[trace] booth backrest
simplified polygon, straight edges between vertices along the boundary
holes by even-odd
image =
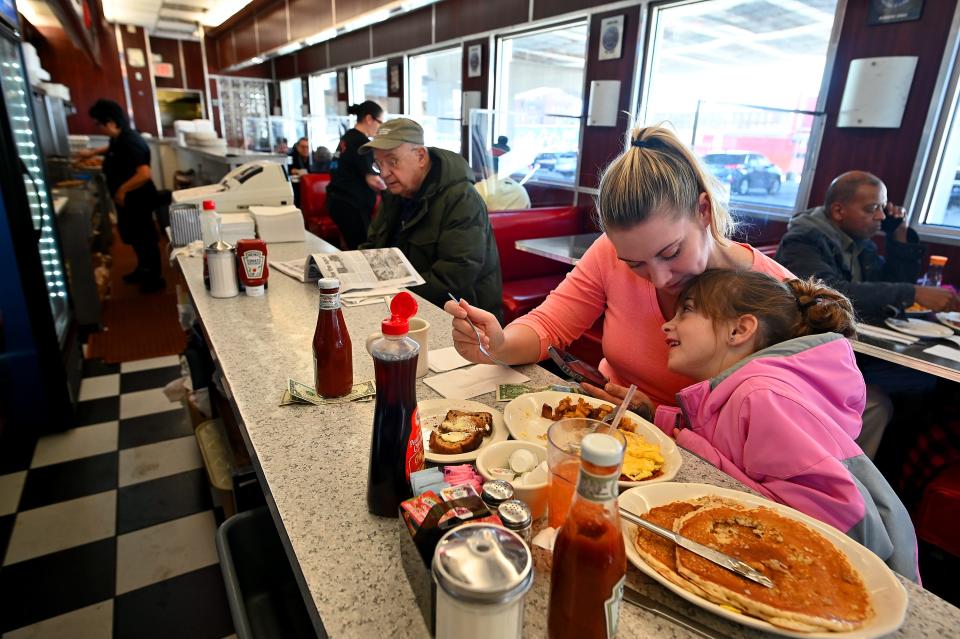
[[[494,211],[489,214],[499,253],[503,278],[504,282],[537,277],[567,271],[570,267],[560,262],[517,250],[514,243],[518,240],[551,237],[579,234],[585,232],[586,224],[586,214],[583,209],[573,206],[565,206],[512,211]]]
[[[326,173],[309,173],[300,175],[300,199],[301,209],[305,219],[320,215],[326,215],[326,190],[331,178],[330,174]]]

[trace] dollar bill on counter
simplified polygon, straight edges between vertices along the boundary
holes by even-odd
[[[288,379],[288,387],[285,391],[280,406],[296,404],[311,404],[319,406],[344,403],[368,399],[372,399],[376,393],[375,384],[371,379],[354,385],[350,393],[341,397],[331,398],[326,398],[317,394],[312,386],[297,381],[292,379]]]
[[[585,394],[584,391],[577,386],[564,384],[554,384],[543,386],[534,387],[523,384],[500,384],[497,389],[496,400],[501,402],[510,401],[524,394],[532,393],[550,390],[567,393],[581,394]]]
[[[279,406],[298,405],[315,405],[310,402],[294,398],[288,390],[284,389],[282,397]]]

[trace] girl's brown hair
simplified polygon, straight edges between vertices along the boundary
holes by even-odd
[[[627,137],[625,151],[606,168],[600,180],[597,208],[601,228],[628,229],[648,219],[650,215],[665,211],[674,211],[693,216],[697,215],[700,194],[705,193],[711,209],[711,236],[722,245],[727,245],[736,225],[727,208],[718,197],[722,187],[691,150],[684,145],[672,131],[661,125],[633,129]]]
[[[794,279],[784,282],[762,272],[736,269],[708,269],[685,286],[678,299],[678,307],[688,300],[692,301],[696,311],[713,320],[731,320],[747,314],[754,315],[759,323],[755,345],[756,351],[792,338],[834,331],[851,338],[856,334],[854,310],[849,299],[837,291],[812,278],[805,280]]]

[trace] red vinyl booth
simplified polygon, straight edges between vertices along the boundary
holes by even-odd
[[[326,202],[327,196],[326,190],[331,178],[329,173],[309,173],[300,175],[300,203],[306,229],[337,246],[341,246],[341,237],[339,229],[327,212]]]
[[[926,488],[914,517],[916,533],[919,538],[960,558],[960,462],[956,462],[944,468]]]
[[[517,250],[515,244],[517,240],[551,237],[583,233],[585,229],[585,213],[577,207],[566,206],[512,211],[494,211],[489,214],[500,258],[503,281],[503,310],[505,322],[509,322],[527,313],[541,303],[545,298],[563,279],[572,266],[557,261]]]

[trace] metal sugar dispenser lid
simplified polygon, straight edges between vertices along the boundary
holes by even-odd
[[[463,525],[446,533],[437,545],[432,564],[433,576],[439,587],[456,600],[488,605],[507,604],[524,595],[533,583],[533,567],[532,556],[527,546],[517,534],[502,527],[485,523]]]
[[[204,249],[207,254],[218,254],[228,252],[235,252],[235,246],[226,242],[221,239],[211,244]]]

